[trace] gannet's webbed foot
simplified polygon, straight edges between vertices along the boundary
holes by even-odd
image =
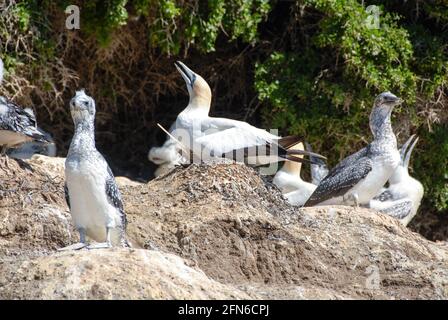
[[[58,251],[81,250],[79,249],[81,249],[88,246],[88,243],[86,242],[85,233],[85,229],[81,228],[79,228],[78,231],[80,235],[80,242],[58,249]]]
[[[91,245],[87,246],[87,249],[100,249],[111,248],[112,246],[113,245],[109,242],[101,242],[103,243],[99,243],[89,244]]]
[[[352,205],[354,205],[354,207],[359,208],[359,198],[357,194],[355,193],[356,194],[352,194],[344,195],[343,198],[344,203]]]
[[[88,246],[88,245],[89,244],[80,242],[62,248],[56,249],[59,251],[66,251],[79,250]]]

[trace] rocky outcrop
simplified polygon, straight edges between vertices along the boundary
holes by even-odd
[[[146,184],[136,183],[127,179],[117,179],[122,191],[129,223],[127,232],[135,248],[57,253],[55,249],[77,240],[63,196],[63,160],[40,157],[21,164],[11,160],[9,168],[0,166],[0,298],[99,299],[168,299],[243,298],[286,299],[448,299],[448,249],[446,244],[430,242],[389,217],[367,209],[356,209],[342,206],[307,208],[296,208],[288,205],[277,189],[259,176],[253,169],[237,164],[192,165],[186,168],[179,168]]]

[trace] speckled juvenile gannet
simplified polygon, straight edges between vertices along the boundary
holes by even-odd
[[[416,179],[410,176],[408,170],[410,158],[413,150],[418,141],[418,136],[411,145],[411,141],[416,137],[413,134],[402,147],[400,151],[400,155],[401,159],[400,163],[389,180],[389,187],[384,191],[370,201],[370,207],[399,219],[405,226],[411,221],[416,214],[424,194],[424,189],[421,183]]]
[[[301,172],[301,168],[302,164],[299,162],[286,161],[283,166],[276,174],[273,179],[273,183],[278,186],[290,204],[302,206],[311,195],[316,188],[316,185],[305,181],[300,176]],[[297,150],[303,150],[304,148],[303,143],[299,143],[294,146],[290,149]]]
[[[47,138],[46,133],[37,127],[36,117],[32,109],[26,108],[22,108],[16,104],[4,97],[0,95],[0,145],[2,148],[2,154],[5,154],[7,149],[17,147],[25,142],[36,141],[42,143],[51,143]],[[0,84],[3,76],[3,63],[0,58]]]
[[[120,193],[113,174],[104,158],[97,150],[95,146],[94,124],[95,112],[95,101],[82,90],[76,92],[70,103],[71,114],[75,125],[75,132],[68,153],[65,164],[66,186],[66,197],[74,224],[80,235],[80,243],[75,244],[59,250],[76,250],[87,246],[90,249],[110,247],[114,245],[128,246],[125,236],[126,218]],[[86,236],[98,242],[88,246]]]
[[[189,94],[189,104],[178,116],[176,120],[173,135],[184,144],[202,161],[217,157],[231,158],[235,160],[242,160],[251,164],[265,164],[287,160],[304,162],[304,159],[292,155],[307,155],[311,153],[301,150],[286,150],[299,142],[297,137],[286,137],[282,138],[244,122],[231,119],[210,117],[209,113],[212,95],[210,87],[202,77],[191,70],[184,64],[178,61],[175,65],[185,81]],[[315,154],[315,156],[323,158],[322,156]]]
[[[55,157],[57,153],[57,148],[55,143],[53,139],[50,134],[42,130],[48,142],[49,143],[45,143],[34,141],[27,142],[15,148],[9,149],[7,151],[8,156],[12,158],[19,159],[30,159],[34,154],[39,154],[51,157]]]
[[[376,97],[373,109],[370,115],[370,126],[374,139],[368,146],[341,161],[338,165],[331,169],[327,176],[323,179],[304,206],[335,204],[342,204],[367,205],[372,198],[375,197],[396,169],[400,161],[400,157],[397,147],[397,141],[391,125],[391,115],[393,108],[402,101],[390,92],[384,92]]]

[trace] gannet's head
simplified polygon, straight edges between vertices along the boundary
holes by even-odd
[[[285,162],[281,170],[290,174],[295,175],[300,179],[300,175],[302,163],[301,162],[289,161],[285,161]],[[304,151],[304,144],[300,142],[290,147],[289,150],[300,150]],[[305,157],[302,155],[295,155],[293,156],[299,158],[303,159]]]
[[[77,90],[75,96],[71,99],[70,104],[70,109],[73,120],[75,124],[86,121],[93,121],[95,116],[96,109],[95,108],[95,101],[90,96],[86,95],[84,89],[82,89],[78,91]]]
[[[372,130],[375,134],[377,128],[381,127],[381,126],[388,117],[390,117],[392,111],[394,107],[402,102],[402,100],[390,92],[383,92],[375,98],[374,105],[373,109],[370,116],[370,125]]]
[[[409,172],[408,171],[409,167],[409,163],[412,152],[417,143],[419,139],[418,137],[414,140],[412,144],[411,145],[412,140],[417,136],[414,134],[406,141],[400,149],[400,163],[396,170],[395,169],[394,173],[389,180],[393,185],[393,183],[397,183],[400,181],[405,177],[409,176]]]
[[[201,107],[209,108],[211,101],[211,90],[209,86],[205,80],[199,75],[194,72],[190,69],[183,63],[179,61],[175,61],[175,65],[177,69],[185,81],[186,83],[190,98],[190,104]]]

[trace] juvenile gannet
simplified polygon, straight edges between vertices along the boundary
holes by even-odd
[[[190,70],[183,62],[178,61],[174,64],[186,83],[189,94],[189,104],[178,116],[176,120],[173,135],[190,149],[197,158],[201,161],[216,157],[232,158],[236,160],[245,160],[251,164],[264,164],[287,160],[304,162],[304,159],[292,155],[307,155],[311,153],[303,150],[287,150],[292,146],[299,142],[297,137],[286,137],[282,138],[244,122],[231,119],[210,117],[209,113],[212,95],[210,87],[202,77]],[[313,154],[318,157],[325,158],[319,155]]]
[[[75,132],[68,153],[65,164],[66,188],[66,197],[74,224],[80,235],[80,242],[60,250],[76,250],[84,247],[93,248],[107,248],[115,245],[128,246],[125,236],[126,218],[120,193],[113,174],[105,159],[97,150],[95,146],[94,121],[95,115],[95,101],[82,90],[77,92],[70,102],[70,109],[75,127]],[[86,236],[96,241],[96,244],[88,245]]]
[[[375,196],[391,176],[400,162],[400,155],[397,149],[397,141],[391,125],[391,115],[393,108],[402,101],[390,92],[384,92],[376,97],[373,109],[370,115],[369,125],[374,138],[372,142],[364,148],[341,161],[338,165],[331,169],[327,176],[323,179],[309,199],[304,206],[335,204],[344,204],[367,205],[371,199]]]
[[[37,127],[36,117],[32,109],[28,108],[22,108],[16,104],[4,97],[0,95],[0,147],[2,147],[2,154],[5,154],[8,148],[14,148],[26,142],[35,141],[46,144],[50,142],[43,131]],[[0,84],[3,79],[3,63],[0,58]]]
[[[162,146],[158,147],[154,147],[150,148],[148,155],[148,159],[155,164],[159,166],[154,173],[155,177],[165,173],[177,166],[186,162],[186,158],[182,157],[178,150],[177,142],[168,136],[166,140]],[[171,133],[174,129],[174,123],[169,130]]]
[[[424,193],[424,189],[421,183],[410,175],[408,170],[410,158],[413,150],[418,141],[418,136],[411,145],[411,141],[416,137],[413,134],[402,147],[400,151],[401,160],[397,168],[389,179],[389,185],[387,189],[371,200],[369,205],[370,207],[379,211],[395,217],[401,221],[406,226],[416,214],[421,202]]]
[[[302,180],[301,175],[301,168],[302,164],[300,162],[286,161],[283,166],[276,174],[273,179],[273,183],[278,186],[290,204],[302,206],[305,202],[311,195],[317,186]],[[304,148],[303,143],[299,143],[290,148],[293,150],[303,150]],[[302,155],[297,157],[303,157]]]
[[[310,156],[311,161],[312,161],[310,165],[311,167],[311,174],[312,184],[316,185],[317,186],[328,174],[329,170],[324,160],[317,158],[313,156]],[[313,152],[311,145],[308,143],[306,143],[306,149],[311,152]]]
[[[51,157],[55,157],[57,153],[56,145],[50,134],[42,130],[48,142],[49,143],[45,143],[34,141],[27,142],[18,146],[18,147],[6,150],[9,157],[17,159],[29,159],[35,154],[39,154]]]

